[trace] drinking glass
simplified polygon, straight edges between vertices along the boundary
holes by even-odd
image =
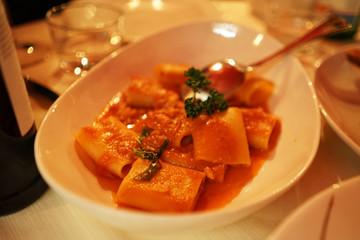
[[[265,17],[268,32],[283,43],[289,43],[313,28],[330,16],[330,10],[329,3],[325,0],[266,0]]]
[[[53,41],[60,59],[59,65],[61,69],[67,72],[71,72],[82,76],[93,66],[105,57],[123,45],[123,15],[122,11],[114,6],[99,3],[73,2],[74,3],[65,4],[51,8],[46,14],[46,20],[48,24]]]

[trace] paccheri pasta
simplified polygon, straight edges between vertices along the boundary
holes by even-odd
[[[134,76],[126,90],[115,95],[91,125],[82,127],[77,133],[75,137],[79,145],[97,165],[98,173],[105,176],[122,179],[114,200],[116,204],[148,211],[163,212],[186,212],[221,207],[227,203],[240,192],[242,187],[256,175],[258,170],[275,145],[272,141],[280,124],[280,120],[264,108],[273,90],[273,83],[257,75],[251,75],[246,79],[242,88],[231,97],[230,106],[224,111],[215,110],[211,115],[203,113],[196,117],[188,118],[185,111],[184,101],[180,97],[186,78],[183,73],[190,67],[185,64],[159,64],[155,69],[155,77]]]

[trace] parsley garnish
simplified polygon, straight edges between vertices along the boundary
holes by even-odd
[[[186,85],[192,89],[194,93],[193,97],[185,99],[185,110],[188,117],[194,118],[198,116],[205,112],[210,116],[216,110],[223,111],[227,109],[228,105],[226,101],[223,97],[223,94],[219,92],[215,89],[210,89],[208,88],[211,83],[201,72],[201,71],[192,67],[187,71],[185,71],[184,76],[190,78],[185,81]],[[209,91],[209,96],[205,101],[196,98],[196,93],[200,93],[200,89],[201,90]]]
[[[159,152],[156,152],[144,149],[143,144],[142,146],[142,141],[151,133],[152,129],[145,127],[143,129],[139,138],[137,141],[139,145],[139,149],[132,149],[135,155],[139,156],[141,158],[146,159],[151,161],[150,165],[149,166],[145,171],[134,177],[135,180],[144,181],[150,181],[152,177],[156,174],[156,172],[162,168],[162,166],[159,160],[162,154],[169,142],[168,138],[165,140],[160,148]]]

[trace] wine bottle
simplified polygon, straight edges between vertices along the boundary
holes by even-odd
[[[31,204],[43,194],[47,187],[45,183],[42,179],[37,169],[34,156],[34,143],[36,132],[36,128],[33,114],[26,86],[22,74],[10,28],[5,12],[3,3],[1,1],[0,10],[0,215],[3,215],[15,212]]]

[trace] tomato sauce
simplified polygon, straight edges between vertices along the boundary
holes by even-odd
[[[195,210],[196,211],[206,210],[220,208],[231,202],[231,200],[235,198],[247,184],[250,181],[256,176],[259,170],[263,165],[266,159],[267,158],[258,158],[253,160],[251,166],[237,166],[239,167],[230,166],[227,170],[223,183],[213,182],[209,181],[205,183],[204,189],[199,197]]]
[[[231,202],[242,190],[258,173],[261,168],[267,159],[267,154],[262,155],[264,156],[252,158],[252,162],[250,166],[229,166],[226,173],[224,180],[222,183],[207,181],[202,192],[199,197],[197,204],[194,210],[197,211],[207,210],[220,208]]]

